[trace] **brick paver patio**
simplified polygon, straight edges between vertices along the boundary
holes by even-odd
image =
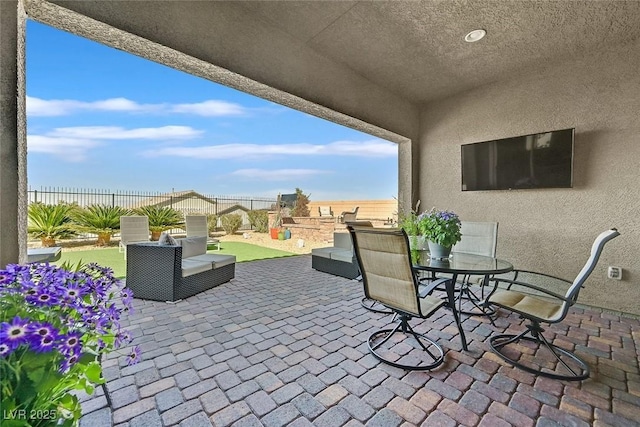
[[[362,284],[312,270],[310,255],[237,264],[236,280],[175,304],[135,300],[136,312],[130,318],[130,328],[143,351],[141,363],[130,367],[118,366],[123,358],[109,358],[103,364],[113,407],[109,408],[100,388],[93,397],[83,396],[82,427],[121,426],[308,426],[458,426],[557,426],[640,426],[640,373],[637,360],[640,352],[640,324],[638,319],[604,313],[596,309],[574,309],[556,331],[564,346],[574,345],[577,353],[591,364],[591,378],[577,383],[546,379],[509,367],[488,350],[486,338],[495,331],[521,330],[519,318],[500,313],[494,328],[485,318],[463,316],[470,351],[463,353],[452,315],[444,310],[424,322],[413,321],[420,333],[426,331],[446,349],[445,363],[434,371],[409,372],[381,364],[368,353],[365,340],[374,329],[388,324],[390,317],[367,311],[360,306]]]

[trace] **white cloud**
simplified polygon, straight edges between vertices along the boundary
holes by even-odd
[[[390,142],[376,139],[362,142],[352,141],[336,141],[325,145],[315,144],[269,144],[265,145],[253,144],[228,144],[212,146],[190,147],[166,147],[144,153],[150,156],[173,156],[206,159],[258,158],[276,155],[280,156],[293,155],[313,155],[373,157],[389,157],[397,155],[397,145]]]
[[[84,127],[72,127],[56,128],[46,135],[67,138],[80,138],[103,139],[114,140],[137,139],[153,139],[158,140],[181,139],[190,139],[202,135],[204,131],[194,129],[188,126],[166,126],[154,128],[143,128],[125,129],[121,127],[113,126],[88,126]]]
[[[162,104],[140,104],[125,98],[115,98],[90,102],[74,100],[47,100],[35,97],[27,96],[26,98],[27,116],[62,116],[84,111],[107,111],[112,112],[116,111],[127,112],[149,112],[160,111],[164,108]]]
[[[27,146],[28,152],[43,153],[50,154],[71,162],[80,162],[86,159],[89,150],[102,144],[92,140],[76,138],[70,138],[54,137],[39,135],[28,135],[27,140]]]
[[[235,116],[245,115],[249,110],[239,104],[218,100],[207,100],[196,103],[190,103],[172,104],[168,103],[148,104],[143,104],[121,97],[95,101],[63,100],[52,99],[48,100],[35,97],[26,96],[27,115],[32,117],[39,116],[60,116],[69,115],[80,112],[96,112],[96,111],[164,114],[179,113],[210,117]]]
[[[224,101],[216,100],[209,100],[198,103],[186,104],[179,104],[175,105],[171,108],[171,112],[193,114],[207,117],[230,116],[237,116],[246,114],[246,110],[241,105]]]
[[[300,179],[318,175],[331,173],[329,171],[314,169],[281,169],[277,170],[257,169],[240,169],[231,173],[231,175],[243,178],[252,179],[263,181],[279,181]]]
[[[42,135],[32,134],[27,136],[27,148],[29,152],[50,154],[71,162],[80,162],[86,159],[89,151],[94,148],[103,145],[105,140],[130,140],[135,139],[168,140],[179,140],[195,138],[204,132],[185,126],[166,126],[155,128],[143,128],[125,129],[121,127],[97,126],[89,126],[87,127],[72,127],[56,128]]]

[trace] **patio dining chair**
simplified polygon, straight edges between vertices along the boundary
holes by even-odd
[[[555,324],[564,321],[570,307],[575,304],[580,290],[595,267],[606,243],[619,235],[615,228],[602,233],[595,239],[587,262],[572,282],[542,273],[515,270],[515,279],[497,278],[491,279],[503,287],[488,298],[488,303],[517,314],[528,322],[524,331],[519,334],[498,334],[490,337],[489,342],[492,351],[508,363],[527,372],[551,378],[572,381],[584,380],[589,377],[589,366],[575,354],[550,342],[543,334],[545,330],[541,327],[541,323]],[[552,290],[563,284],[569,287],[563,295]],[[533,346],[528,346],[521,341],[533,342]],[[540,351],[545,349],[549,352],[546,356]],[[532,348],[536,353],[531,353]]]
[[[496,255],[498,229],[498,222],[483,222],[461,221],[461,240],[452,247],[452,253],[454,257],[456,253],[464,253],[492,257]],[[478,302],[485,299],[484,292],[485,277],[481,276],[463,275],[456,285],[455,291],[458,292],[458,312],[465,314],[492,314],[493,312],[489,306],[479,306]],[[474,306],[482,311],[481,313],[462,310],[462,304],[463,300],[470,300]],[[476,295],[471,288],[473,284],[481,285],[480,295]],[[438,291],[445,291],[444,286],[439,286]],[[438,277],[445,277],[441,275]]]
[[[418,279],[412,265],[409,243],[406,233],[401,229],[380,229],[368,227],[349,227],[352,237],[358,263],[361,271],[366,297],[379,302],[393,311],[396,315],[394,320],[398,322],[395,327],[377,330],[370,335],[367,342],[371,354],[384,363],[407,370],[430,370],[442,364],[444,360],[444,352],[441,346],[424,334],[416,332],[410,324],[410,319],[417,318],[426,319],[447,303],[441,299],[428,295],[435,286],[451,279],[439,279],[431,283],[430,287],[420,291]]]

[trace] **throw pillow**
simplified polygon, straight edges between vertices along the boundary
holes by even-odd
[[[179,244],[178,243],[175,238],[174,238],[170,235],[167,233],[162,233],[159,238],[158,243],[160,245],[167,245],[176,246]]]

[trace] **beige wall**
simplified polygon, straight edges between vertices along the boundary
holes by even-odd
[[[512,262],[518,268],[540,271],[573,280],[588,257],[591,244],[599,233],[610,227],[617,227],[622,235],[609,243],[580,297],[579,302],[615,310],[640,314],[640,75],[640,41],[552,68],[481,88],[429,105],[421,114],[420,195],[423,209],[433,206],[455,209],[463,220],[499,221],[498,256]],[[460,144],[570,127],[575,127],[574,185],[573,189],[461,192]],[[605,270],[610,264],[624,268],[623,281],[607,279]]]
[[[397,200],[393,199],[385,200],[357,200],[321,201],[313,201],[309,203],[310,216],[319,216],[319,206],[329,206],[335,217],[339,216],[343,211],[351,211],[357,206],[359,207],[357,219],[378,219],[397,218],[398,206]]]

